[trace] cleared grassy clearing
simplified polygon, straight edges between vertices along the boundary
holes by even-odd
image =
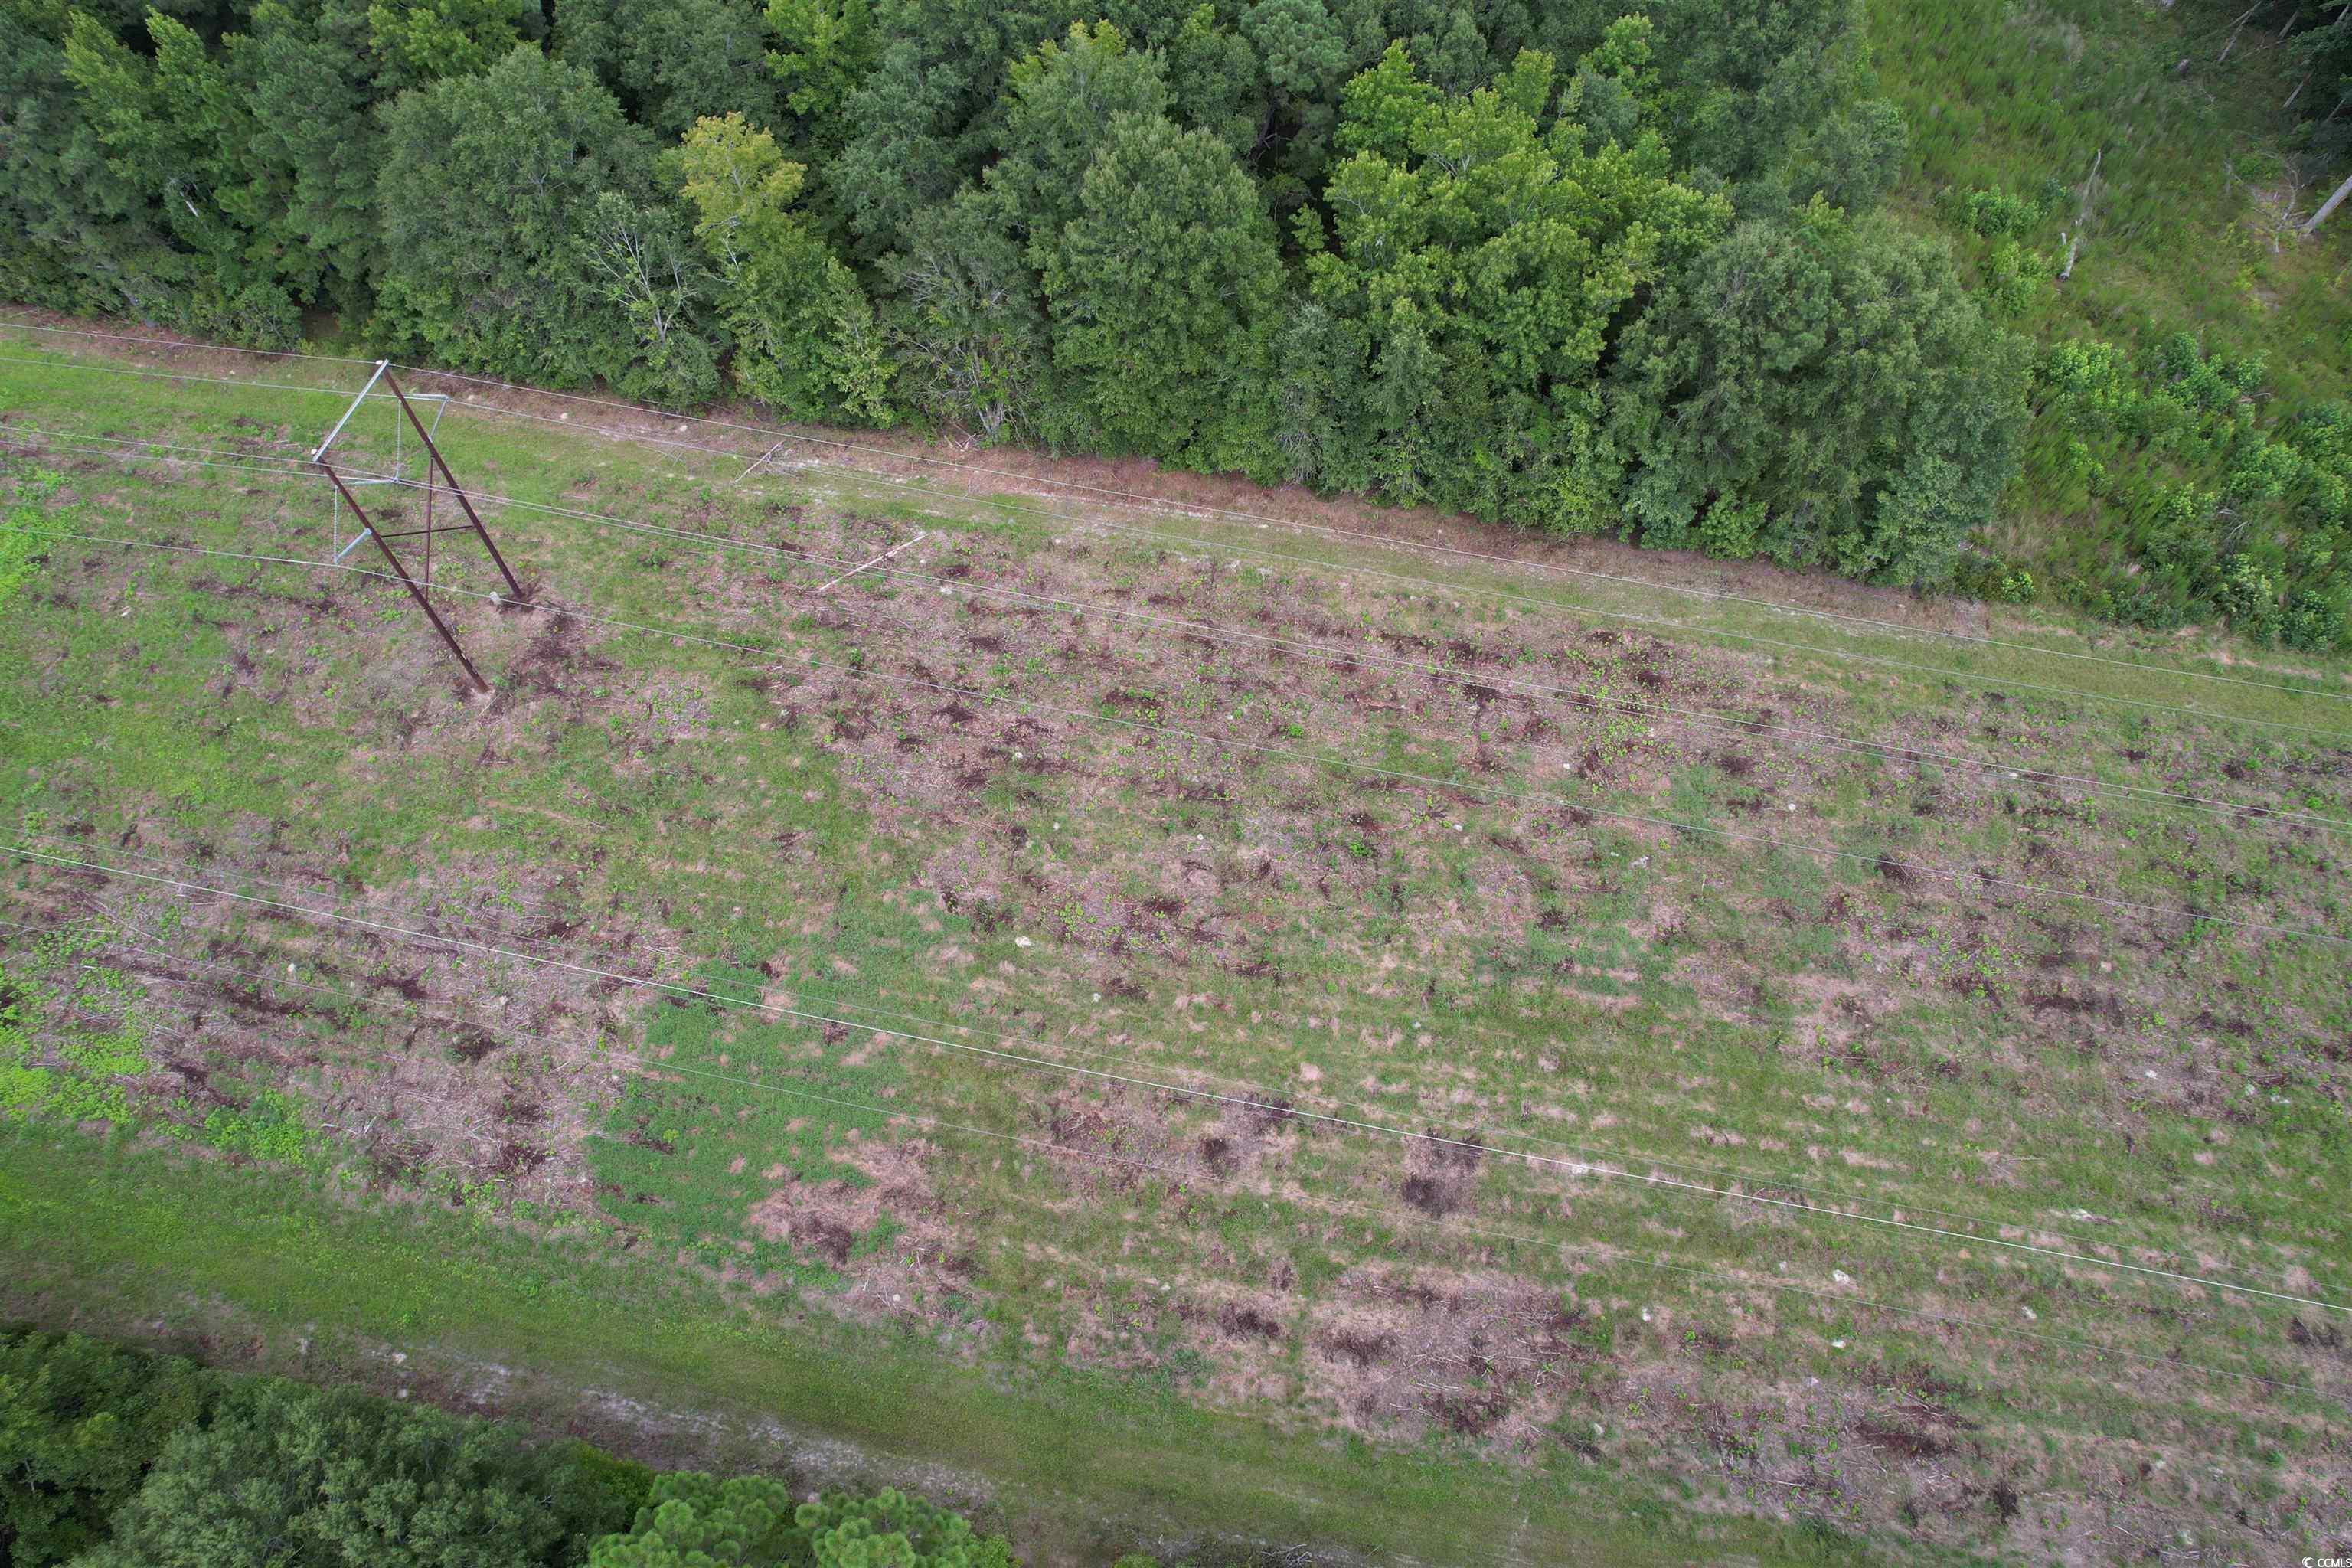
[[[456,408],[443,429],[461,477],[490,493],[731,538],[729,549],[503,505],[495,526],[544,602],[709,640],[457,600],[452,614],[502,695],[468,702],[390,584],[299,568],[61,542],[12,614],[11,812],[46,850],[481,943],[471,950],[52,868],[13,873],[10,919],[76,925],[164,1059],[131,1087],[186,1123],[279,1082],[308,1106],[319,1164],[389,1193],[429,1192],[777,1312],[821,1302],[1024,1385],[1070,1360],[1141,1391],[1505,1457],[1563,1522],[1589,1481],[1967,1551],[2091,1551],[2106,1527],[2305,1541],[2344,1494],[2325,1432],[2342,1405],[2344,1272],[2342,832],[2352,781],[2338,702],[1848,627],[1833,655],[1738,641],[1789,619],[1747,605],[1677,605],[1668,626],[1600,616],[1639,593],[1182,520],[1189,544],[827,470],[729,483],[751,458],[648,447]],[[323,500],[283,477],[89,456],[20,432],[71,472],[51,527],[261,554],[316,552]],[[7,367],[16,423],[255,451],[299,449],[322,396]],[[2179,697],[2288,728],[2021,690],[2011,677],[2177,707]],[[936,535],[824,597],[808,591],[921,527]],[[2102,1257],[2303,1299],[2303,1304],[2096,1267]],[[1977,682],[1852,657],[1971,664]]]

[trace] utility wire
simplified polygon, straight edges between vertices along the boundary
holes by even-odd
[[[1595,696],[1587,691],[1496,672],[1457,671],[1373,651],[1276,637],[1197,621],[985,584],[973,584],[903,566],[870,564],[866,575],[953,588],[964,595],[1170,628],[1231,647],[1246,645],[1297,653],[1328,665],[1360,664],[1422,677],[1442,684],[1506,688],[1528,695],[1552,697],[1591,710],[1673,718],[1742,735],[1774,734],[1895,761],[1927,761],[2048,783],[2070,784],[2091,792],[2147,799],[2242,817],[2280,820],[2338,832],[2352,827],[2352,821],[2319,815],[2107,781],[1994,760],[1857,739],[1837,732],[1749,721],[1729,712],[1685,710],[1637,698]],[[467,491],[474,500],[649,534],[766,556],[787,565],[848,565],[851,557],[797,551],[480,490]]]
[[[1709,626],[1575,602],[1539,598],[1506,589],[1470,586],[1364,566],[1351,566],[1267,548],[1175,534],[968,494],[966,499],[1001,511],[1046,519],[1071,530],[1112,533],[1206,551],[1276,561],[1349,577],[1370,578],[1407,584],[1437,597],[1478,598],[1520,605],[1554,618],[1581,616],[1663,629],[1685,637],[1713,637],[1927,674],[1940,679],[2246,725],[2342,737],[2343,730],[2287,720],[2259,718],[2084,689],[2031,682],[1954,668]],[[736,458],[740,451],[637,433],[582,425],[478,402],[451,404],[453,409],[530,420],[565,429]],[[940,491],[851,465],[821,463],[814,466],[938,500]],[[2198,676],[2210,679],[2236,680],[2199,672],[2108,659],[2148,674]],[[2352,699],[2352,695],[2282,686],[2274,689],[2294,695]],[[2057,652],[2022,645],[2028,652]],[[1270,521],[1261,528],[1292,526]]]
[[[2120,783],[1957,753],[1867,741],[1832,731],[1742,719],[1730,712],[1681,709],[1636,698],[1603,696],[1496,672],[1456,671],[1372,651],[1283,638],[1195,621],[982,584],[966,584],[907,567],[877,566],[869,574],[936,586],[953,585],[962,594],[1166,627],[1231,647],[1246,644],[1294,652],[1327,665],[1361,664],[1414,675],[1443,684],[1507,688],[1524,695],[1553,697],[1589,710],[1667,718],[1740,735],[1771,735],[1827,745],[1889,761],[1929,762],[2048,784],[2069,784],[2089,793],[2174,805],[2237,819],[2273,820],[2337,833],[2352,828],[2351,821],[2314,813]],[[752,542],[469,489],[470,499],[631,531],[763,556],[793,567],[850,564],[850,559],[813,551],[790,551]],[[218,449],[182,447],[142,437],[86,436],[18,423],[0,426],[0,432],[17,429],[68,441],[99,441],[200,452]],[[442,491],[447,487],[357,468],[346,471],[413,488]],[[316,479],[315,469],[253,469]],[[244,467],[236,464],[200,464],[191,466]]]
[[[191,547],[157,544],[151,542],[104,539],[98,536],[83,535],[65,535],[89,542],[167,550],[174,552],[215,556],[257,563],[310,567],[316,569],[326,564],[299,558],[201,550]],[[606,621],[600,617],[585,616],[584,618],[649,635],[679,637],[684,635],[656,627],[641,626],[633,623]],[[1747,1173],[1735,1173],[1744,1179],[1788,1187],[1799,1191],[1807,1190],[1808,1184],[1780,1176],[1759,1176]],[[333,569],[389,582],[395,581],[389,574],[362,568],[334,564]],[[1904,1205],[1922,1212],[1941,1213],[1948,1216],[1970,1219],[1975,1223],[2010,1223],[1978,1219],[1974,1216],[1951,1215],[1947,1211],[1928,1209],[1914,1205]],[[721,643],[714,645],[749,652],[767,651],[739,644]],[[580,616],[584,613],[549,605],[557,614]],[[1538,1136],[1538,1142],[1549,1142],[1562,1147],[1581,1147]],[[1657,1160],[1651,1156],[1642,1156],[1653,1163],[1675,1166],[1676,1162]],[[701,638],[688,638],[693,641],[710,643],[712,639]],[[450,589],[451,592],[465,593],[465,590]],[[1886,1201],[1882,1199],[1866,1199],[1863,1201]],[[1684,1167],[1705,1170],[1708,1167]],[[480,598],[488,595],[474,595]]]
[[[1597,1253],[1617,1261],[1752,1289],[1761,1289],[1827,1301],[1843,1310],[1868,1309],[1954,1328],[1985,1331],[2095,1355],[2111,1355],[2166,1369],[2185,1365],[2210,1375],[2292,1391],[2323,1394],[2316,1385],[2137,1351],[2086,1339],[1999,1325],[1823,1289],[1648,1258],[1601,1242],[1559,1240],[1539,1236],[1414,1217],[1381,1206],[1298,1193],[1260,1201],[1290,1203],[1370,1219],[1380,1224],[1417,1226],[1564,1253]],[[1092,1159],[1155,1173],[1181,1183],[1209,1184],[1198,1171],[938,1119],[930,1115],[803,1090],[603,1047],[593,1057],[570,1058],[583,1066],[621,1061],[653,1075],[668,1074],[698,1078],[946,1131],[1008,1142],[1046,1153]],[[505,1025],[443,1017],[416,1005],[240,970],[218,963],[199,963],[199,967],[224,970],[252,981],[313,990],[366,1007],[394,1006],[444,1026],[473,1027],[553,1045],[562,1043]],[[198,963],[157,952],[171,963]],[[37,929],[16,922],[0,922],[22,930]]]
[[[1818,1192],[1856,1204],[1872,1204],[1896,1210],[1932,1215],[1972,1225],[2021,1226],[2084,1245],[2126,1246],[2145,1255],[2181,1257],[2179,1252],[2141,1242],[2099,1241],[2059,1229],[2036,1217],[1995,1217],[1951,1211],[1784,1175],[1671,1160],[1646,1153],[1580,1143],[1516,1128],[1503,1130],[1523,1142],[1626,1163],[1646,1164],[1738,1180],[1754,1186],[1801,1193]],[[1045,1042],[848,1000],[829,990],[820,1005],[940,1028],[954,1028],[1132,1067],[1144,1068],[1152,1065],[1142,1059],[1097,1048],[1066,1044],[1049,1047]],[[239,873],[239,881],[283,892],[315,893],[330,891],[313,883],[298,883],[247,870]],[[1265,1093],[1255,1085],[1228,1074],[1202,1074],[1205,1079],[1240,1087],[1255,1097]],[[170,869],[181,868],[171,859],[120,848],[115,853]],[[43,845],[70,845],[51,836],[36,836]],[[2241,1265],[2231,1271],[2242,1275],[2253,1271]],[[1345,1108],[1349,1102],[1332,1098],[1329,1102]],[[528,931],[509,940],[530,940]],[[1493,1034],[1492,1030],[1478,1026],[1480,1034]],[[1358,1101],[1355,1110],[1370,1109]]]
[[[619,410],[650,419],[671,418],[886,458],[977,473],[1018,483],[1086,491],[1126,505],[1178,510],[1406,551],[1423,551],[1467,560],[1761,608],[1780,613],[1855,625],[1913,637],[1938,637],[2046,657],[2340,700],[2352,700],[2352,693],[2325,691],[2294,685],[2169,667],[1941,628],[1911,626],[1904,623],[1796,605],[1733,593],[1397,538],[1368,531],[1343,529],[1110,489],[813,435],[799,429],[782,429],[689,415],[674,415],[638,405],[530,387],[459,373],[402,365],[404,372]]]
[[[1067,1064],[1020,1051],[994,1048],[727,994],[701,987],[634,976],[614,970],[366,919],[53,853],[22,845],[0,844],[0,850],[33,862],[88,871],[359,928],[406,941],[436,942],[488,957],[509,959],[813,1025],[832,1025],[1046,1072],[1089,1079],[1408,1141],[1453,1151],[1496,1154],[1579,1177],[1591,1174],[1622,1177],[1648,1185],[1815,1216],[1835,1217],[1916,1235],[1923,1235],[2315,1310],[2352,1315],[2351,1306],[2189,1274],[1902,1220],[1861,1215],[1656,1175],[1610,1171],[1583,1162],[1491,1148],[1482,1143],[1361,1120]]]
[[[1135,721],[954,685],[809,658],[791,666],[1047,713],[1076,721],[1187,741],[1500,800],[1520,800],[1705,837],[1758,845],[1861,864],[1883,873],[1887,868],[1951,880],[1958,889],[1970,873],[1851,850],[1588,804],[1570,797],[1446,778],[1278,746]],[[2242,920],[2183,907],[2157,905],[1992,876],[1978,870],[1978,883],[2026,894],[2082,901],[2138,913],[2352,947],[2352,938],[2323,931]],[[604,616],[547,602],[533,607],[585,622],[786,662],[784,650]],[[127,547],[158,549],[195,555],[217,554],[316,568],[333,563],[252,556],[10,524],[1,530]],[[511,603],[492,593],[436,584],[439,591],[500,603]]]
[[[1318,566],[1322,570],[1412,584],[1434,593],[1526,604],[1557,616],[1565,611],[1669,629],[1682,635],[1726,637],[1759,646],[1852,659],[1958,680],[2258,726],[2335,734],[2341,731],[2289,721],[2256,718],[2063,687],[2021,681],[1951,668],[1723,629],[1695,626],[1673,619],[1539,599],[1505,590],[1470,587],[1370,568],[1352,568],[1251,546],[1187,538],[1183,541],[1195,548],[1209,548]],[[1402,551],[1428,550],[1502,564],[1601,578],[1654,591],[1729,600],[1785,614],[1857,622],[1900,634],[1979,641],[2030,655],[2074,659],[2149,674],[2258,688],[2331,700],[2352,700],[2352,693],[2337,692],[2061,649],[1857,617],[1643,579],[1629,578],[1387,538],[1381,535],[1232,512],[1235,519],[1255,521],[1258,527],[1328,535]],[[546,391],[449,372],[402,365],[409,373],[629,411],[646,418],[673,417],[754,434],[773,436],[903,461],[912,461],[1006,477],[1029,484],[1055,485],[1066,481],[1036,479],[943,459],[897,453],[878,447],[687,415],[670,415],[608,400]],[[0,356],[0,362],[44,366],[53,364],[126,374],[296,391],[334,393],[336,389],[147,371],[63,360],[25,360]],[[1170,542],[1177,537],[992,500],[986,503],[1001,510],[1045,517],[1069,527],[1136,533]],[[599,427],[596,432],[622,438],[646,440],[740,458],[740,451]],[[555,425],[565,422],[477,401],[452,405]],[[936,495],[934,491],[849,465],[837,466],[871,482]],[[1185,507],[1185,503],[1138,500],[1125,504]]]
[[[21,320],[0,323],[7,329],[119,342],[153,350],[227,353],[261,357],[370,366],[378,362],[373,359],[360,359],[299,351],[276,351],[184,340],[163,340],[145,335],[38,324]]]
[[[1618,1260],[1753,1289],[1759,1288],[1818,1299],[1848,1310],[1859,1306],[1954,1327],[1988,1330],[2017,1338],[2132,1359],[2166,1368],[2185,1364],[2178,1360],[2093,1341],[1992,1324],[1836,1292],[1651,1258],[1599,1242],[1567,1242],[1524,1233],[1415,1219],[1385,1207],[1297,1193],[1275,1200],[1363,1216],[1389,1226],[1399,1222],[1565,1252],[1598,1252]],[[1206,1184],[1199,1172],[955,1122],[915,1112],[806,1091],[603,1047],[593,1057],[567,1058],[583,1067],[620,1061],[654,1075],[670,1074],[710,1079],[929,1127],[1010,1142],[1049,1153],[1095,1159],[1151,1172],[1179,1182]],[[444,1017],[414,1005],[182,958],[124,944],[171,961],[236,973],[256,984],[279,984],[320,992],[364,1007],[394,1006],[444,1026],[472,1027],[552,1045],[562,1043],[507,1025]],[[2208,1374],[2315,1394],[2323,1392],[2314,1385],[2191,1362],[2184,1363]]]

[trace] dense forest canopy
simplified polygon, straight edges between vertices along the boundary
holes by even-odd
[[[651,1471],[578,1442],[532,1443],[520,1429],[361,1392],[241,1375],[89,1338],[0,1326],[0,1563],[10,1568],[1020,1568],[1003,1535],[982,1535],[963,1516],[900,1491],[811,1493],[787,1479]],[[1159,1568],[1150,1559],[1132,1555],[1112,1568]]]
[[[2155,626],[2210,614],[2309,648],[2344,640],[2347,419],[2332,404],[2258,428],[2202,384],[2252,373],[2193,344],[2171,369],[2063,343],[2037,353],[2008,324],[2060,263],[2003,237],[2024,199],[1976,192],[1964,226],[1993,247],[1974,265],[1880,208],[1905,167],[1905,117],[1874,91],[1857,0],[0,0],[0,294],[268,347],[332,331],[457,369],[688,407],[745,395],[781,416],[1139,457],[1556,529],[1825,567],[1881,583],[2029,595],[2032,582],[1969,550],[2040,430],[2087,451],[2126,424],[2147,478],[2126,500],[2150,576],[2092,607]],[[2340,0],[2297,0],[2286,27],[2309,141],[2337,136],[2352,37]]]

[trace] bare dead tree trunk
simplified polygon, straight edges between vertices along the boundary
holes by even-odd
[[[2099,174],[2104,157],[2104,147],[2095,152],[2093,164],[2078,190],[2078,208],[2076,219],[2071,231],[2062,231],[2061,238],[2067,246],[2064,265],[2057,276],[2060,281],[2069,281],[2086,238],[2098,187]]]
[[[2304,235],[2312,235],[2352,192],[2352,175],[2347,175],[2300,231]]]
[[[2217,64],[2225,62],[2247,24],[2268,0],[2256,0],[2256,4],[2251,6],[2239,17],[2228,40],[2216,60]]]

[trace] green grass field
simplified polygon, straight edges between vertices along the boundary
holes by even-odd
[[[759,1423],[851,1443],[882,1479],[943,1465],[1042,1562],[1298,1543],[1385,1562],[2101,1560],[2179,1535],[2251,1559],[2334,1546],[2347,1510],[2347,865],[2352,734],[2337,669],[2202,639],[2126,637],[2047,613],[1979,620],[1964,641],[1879,623],[1887,603],[1836,599],[1841,620],[1562,572],[1324,533],[802,462],[758,435],[448,383],[444,444],[541,608],[498,607],[478,547],[443,542],[440,604],[497,692],[472,697],[394,583],[334,569],[323,490],[281,469],[319,438],[363,369],[10,342],[0,374],[11,527],[44,541],[0,611],[10,1026],[0,1180],[12,1310],[200,1339],[220,1355],[383,1377],[387,1346],[433,1370],[435,1397],[500,1403],[664,1457],[760,1464]],[[379,402],[352,426],[348,460],[389,468],[393,425]]]
[[[2285,58],[2277,29],[2284,12],[2209,0],[1869,0],[1869,33],[1879,90],[1903,110],[1912,157],[1895,200],[1898,212],[1954,245],[1993,310],[2042,343],[2107,344],[2144,366],[2162,339],[2187,332],[2207,354],[2256,365],[2253,392],[2233,414],[2264,428],[2315,402],[2342,399],[2352,382],[2352,334],[2346,331],[2347,226],[2335,222],[2312,237],[2295,232],[2342,174],[2310,154],[2286,104],[2302,69]],[[1983,545],[2032,566],[2045,588],[2082,604],[2102,586],[2128,598],[2127,565],[2148,552],[2155,488],[2170,482],[2215,489],[2223,467],[2213,454],[2150,457],[2146,440],[2072,426],[2056,410],[2039,407],[2023,467]],[[2001,222],[1971,222],[1974,201],[1997,203]]]

